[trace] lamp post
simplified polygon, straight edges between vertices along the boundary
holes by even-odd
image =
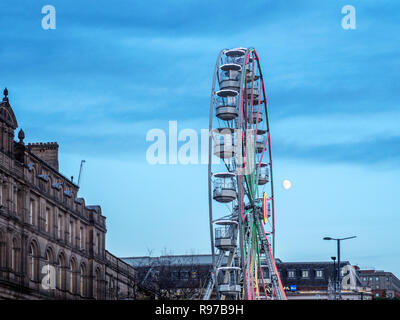
[[[331,258],[333,261],[333,282],[334,296],[334,300],[336,300],[336,295],[337,297],[336,292],[337,294],[336,287],[337,282],[336,277],[336,267],[335,263],[336,257],[332,256]]]
[[[350,237],[342,238],[338,238],[324,237],[323,240],[333,240],[337,241],[337,256],[338,260],[337,265],[337,285],[338,295],[338,299],[341,300],[341,282],[340,263],[340,241],[356,238],[356,236],[352,236]]]

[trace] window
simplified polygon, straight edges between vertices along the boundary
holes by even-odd
[[[83,249],[84,240],[84,236],[83,227],[80,227],[79,242],[79,248],[82,249]]]
[[[19,253],[18,243],[16,239],[13,239],[13,241],[11,253],[11,267],[14,272],[17,272],[18,270],[18,251]]]
[[[289,270],[288,273],[288,278],[295,278],[295,270]]]
[[[53,253],[51,248],[48,248],[46,251],[46,261],[48,265],[52,265],[53,263]]]
[[[13,201],[14,199],[14,209],[16,214],[18,214],[18,193],[16,188],[14,191],[13,197],[14,195],[13,199],[14,197]]]
[[[45,221],[45,228],[46,232],[50,233],[51,229],[50,226],[51,228],[51,213],[49,208],[46,208]]]
[[[5,255],[5,246],[3,240],[3,235],[1,231],[0,232],[0,268],[4,266],[4,260],[3,262]]]
[[[33,209],[34,203],[32,199],[29,202],[29,224],[33,225]]]
[[[302,278],[308,278],[309,276],[309,271],[307,270],[302,270]]]
[[[315,273],[316,277],[317,278],[323,278],[323,270],[316,270],[316,275]]]
[[[101,299],[102,295],[101,294],[101,273],[100,269],[97,269],[95,274],[93,290],[93,295],[95,299]]]
[[[376,277],[376,281],[379,281],[379,277]]]
[[[373,281],[373,278],[371,277],[368,279],[371,281]]]
[[[62,219],[62,215],[60,215],[58,216],[57,227],[57,233],[58,239],[62,239],[62,225],[63,227]]]
[[[80,295],[83,297],[85,297],[85,289],[86,285],[85,278],[85,270],[84,265],[81,265],[80,270]]]
[[[4,182],[4,185],[3,183],[1,190],[2,188],[1,204],[6,207],[9,207],[7,206],[8,192],[8,188],[6,182]]]
[[[76,291],[75,287],[76,285],[76,265],[75,260],[71,260],[70,264],[69,277],[69,288],[70,292],[74,294]]]
[[[96,242],[97,250],[97,254],[100,255],[101,247],[100,237],[100,233],[97,233]]]
[[[58,258],[57,267],[57,288],[61,290],[64,290],[65,288],[65,275],[66,268],[65,263],[65,259],[63,254],[60,254]]]
[[[35,250],[34,245],[32,242],[29,249],[29,277],[31,281],[34,281],[35,279]]]
[[[171,272],[171,278],[174,280],[178,280],[179,278],[179,272],[175,271]]]
[[[363,277],[363,281],[365,281],[366,283],[367,279],[366,277],[365,277]]]
[[[71,220],[69,224],[69,243],[72,244],[73,244],[73,232],[74,224],[72,220]]]
[[[29,256],[28,254],[29,260],[29,279],[32,281],[36,281],[38,277],[38,267],[39,269],[38,262],[38,250],[37,243],[33,241],[30,245],[29,248]]]
[[[55,268],[54,270],[53,263],[53,252],[51,248],[50,247],[46,249],[45,260],[45,267],[44,272],[47,276],[47,280],[43,285],[49,287],[47,288],[55,289],[56,279]],[[42,282],[45,279],[43,278]]]

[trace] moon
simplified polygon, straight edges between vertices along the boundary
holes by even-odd
[[[285,190],[289,190],[291,188],[292,184],[290,180],[285,179],[284,181],[283,179],[282,185]]]

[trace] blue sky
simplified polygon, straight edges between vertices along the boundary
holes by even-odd
[[[91,204],[100,204],[107,219],[107,248],[116,255],[129,256],[161,253],[164,248],[173,253],[209,252],[207,192],[207,167],[203,165],[176,165],[152,166],[146,163],[145,153],[150,144],[145,139],[147,131],[153,128],[168,128],[168,120],[178,120],[178,129],[191,128],[199,130],[208,126],[209,100],[213,69],[218,52],[223,48],[253,45],[259,53],[268,93],[273,154],[275,169],[277,229],[277,256],[286,261],[325,260],[336,253],[334,243],[321,240],[323,236],[348,236],[354,234],[358,237],[343,244],[342,257],[362,267],[375,267],[400,274],[400,218],[398,184],[400,176],[400,130],[399,87],[400,47],[398,41],[400,14],[400,3],[396,1],[157,1],[85,1],[75,6],[69,1],[1,1],[0,33],[0,87],[8,86],[10,101],[28,142],[59,141],[61,171],[68,176],[77,176],[81,158],[86,160],[80,194]],[[49,3],[56,8],[57,30],[43,30],[41,8]],[[341,8],[348,3],[356,8],[357,30],[343,30]],[[292,180],[292,188],[286,192],[281,186],[282,179]]]

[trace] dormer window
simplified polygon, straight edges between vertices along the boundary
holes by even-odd
[[[49,180],[49,175],[45,174],[40,174],[39,173],[38,178],[46,182],[50,181]]]
[[[52,188],[59,190],[57,191],[61,190],[62,183],[58,182],[52,184]]]
[[[302,270],[301,272],[302,278],[309,278],[309,271],[307,270]]]
[[[72,190],[65,190],[64,193],[64,195],[70,198],[71,198],[73,194]]]

